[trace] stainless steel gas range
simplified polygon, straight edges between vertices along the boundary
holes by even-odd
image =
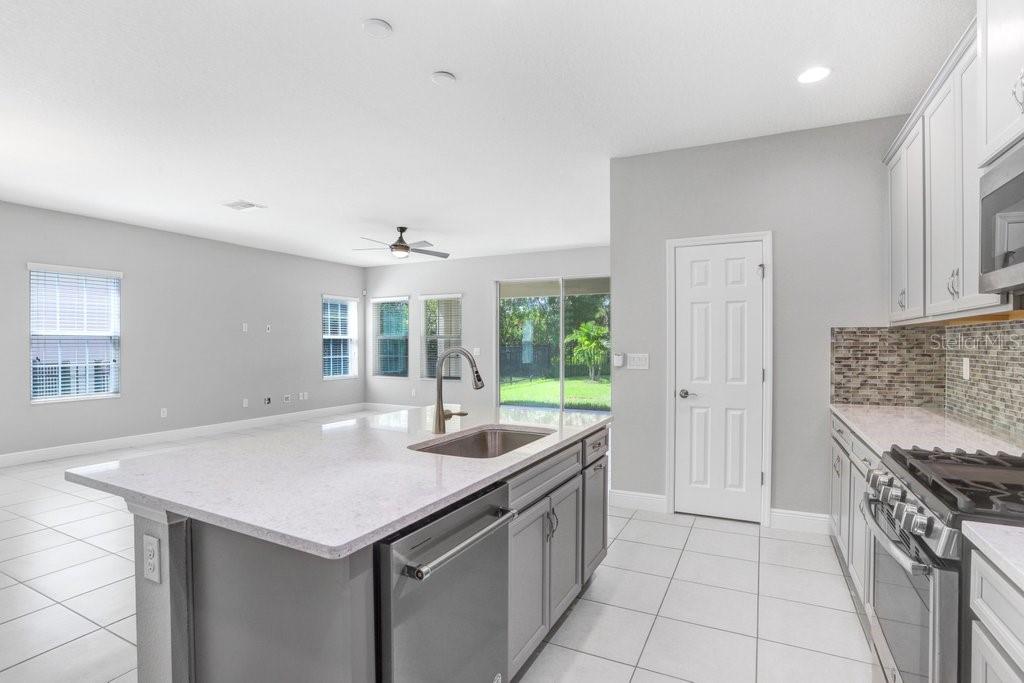
[[[905,449],[894,446],[882,456],[882,466],[867,472],[868,489],[859,506],[873,540],[872,559],[866,608],[873,641],[889,681],[924,681],[943,683],[969,679],[961,624],[961,611],[963,542],[960,530],[963,521],[983,521],[1024,525],[1024,459],[1001,453]]]

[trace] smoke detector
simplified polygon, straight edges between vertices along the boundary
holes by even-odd
[[[225,207],[238,211],[246,211],[256,209],[263,209],[267,208],[267,206],[242,199],[238,199],[224,204]]]

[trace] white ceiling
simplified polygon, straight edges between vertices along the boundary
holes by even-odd
[[[427,239],[458,257],[608,243],[609,229],[609,158],[885,116],[909,111],[974,14],[973,0],[419,0],[366,2],[342,0],[3,0],[0,14],[0,199],[106,218],[275,250],[363,265],[393,262],[390,256],[353,252],[361,235],[390,240],[394,224],[410,225],[410,240]],[[796,84],[797,73],[817,62],[833,67],[833,77],[812,87]],[[375,15],[392,21],[395,33],[383,41],[364,34],[361,20]],[[220,205],[241,198],[268,205],[264,211],[237,212]],[[458,74],[455,87],[436,87],[428,76],[440,68]]]

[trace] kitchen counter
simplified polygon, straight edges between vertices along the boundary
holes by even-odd
[[[438,455],[410,450],[409,445],[432,439],[433,407],[401,409],[359,418],[343,414],[285,423],[173,448],[148,456],[69,469],[65,479],[124,497],[131,510],[143,509],[176,514],[328,559],[342,558],[382,538],[531,465],[612,421],[610,413],[514,408],[451,419],[448,424],[449,433],[485,424],[501,423],[554,430],[551,434],[502,456],[483,459]]]
[[[917,446],[929,449],[938,447],[944,450],[954,450],[960,448],[970,451],[982,450],[991,453],[1002,451],[1016,456],[1024,453],[1024,448],[994,436],[947,416],[940,410],[927,408],[832,404],[831,411],[844,422],[878,455],[890,449],[893,444],[903,447]]]
[[[973,543],[989,561],[999,569],[1019,588],[1024,589],[1024,527],[1008,525],[976,522],[963,522],[962,529],[965,537]]]

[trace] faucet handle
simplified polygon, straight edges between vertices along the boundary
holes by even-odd
[[[468,416],[468,412],[464,411],[452,411],[448,409],[444,409],[443,413],[446,420],[451,418],[454,416]]]

